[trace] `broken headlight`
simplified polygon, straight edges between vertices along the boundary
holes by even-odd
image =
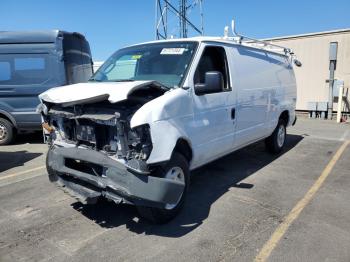
[[[134,158],[142,160],[147,160],[152,150],[152,144],[149,125],[142,125],[131,129],[130,130],[128,136],[128,142],[131,154],[132,154],[131,158]]]

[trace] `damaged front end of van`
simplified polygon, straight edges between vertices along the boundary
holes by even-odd
[[[45,137],[49,147],[46,164],[50,181],[55,183],[71,195],[84,203],[95,203],[101,196],[118,203],[125,203],[143,206],[161,208],[170,203],[175,203],[181,195],[185,186],[177,181],[158,176],[155,171],[159,166],[146,164],[153,149],[150,126],[146,123],[132,128],[130,122],[135,113],[144,105],[150,101],[164,95],[169,89],[156,81],[130,81],[128,82],[100,83],[86,83],[52,89],[40,95],[41,104],[38,109],[42,116]]]

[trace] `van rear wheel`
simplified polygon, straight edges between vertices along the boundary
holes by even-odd
[[[278,124],[271,136],[265,139],[265,144],[267,149],[270,153],[274,153],[276,154],[281,152],[285,144],[286,136],[286,124],[284,120],[280,118]]]
[[[189,185],[189,166],[188,162],[184,156],[176,152],[175,152],[169,162],[164,169],[160,170],[160,176],[170,179],[176,180],[178,182],[184,184],[184,189],[181,195],[177,201],[173,203],[166,204],[164,208],[145,207],[141,206],[137,206],[138,211],[141,216],[153,223],[158,224],[162,224],[170,221],[179,213],[183,206],[185,201],[186,195]]]
[[[13,141],[14,137],[14,127],[12,123],[6,119],[2,118],[0,118],[0,145],[7,145],[9,144]]]

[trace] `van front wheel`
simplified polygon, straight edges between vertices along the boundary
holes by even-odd
[[[189,166],[188,162],[184,156],[176,152],[174,152],[173,156],[164,169],[159,170],[159,176],[169,179],[172,179],[184,184],[184,188],[182,193],[177,201],[173,203],[166,204],[164,208],[145,207],[141,206],[137,206],[138,211],[140,215],[151,222],[156,224],[160,224],[165,223],[171,220],[179,213],[183,206],[185,201],[186,195],[189,185]]]
[[[268,151],[272,153],[280,153],[282,150],[285,144],[286,136],[286,123],[281,119],[280,119],[276,128],[272,134],[272,135],[265,139],[265,144]]]
[[[7,145],[11,143],[13,141],[14,137],[14,127],[12,123],[6,119],[2,118],[0,118],[0,145]]]

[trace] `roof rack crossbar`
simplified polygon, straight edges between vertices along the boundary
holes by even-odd
[[[273,44],[269,42],[262,40],[255,39],[250,37],[244,36],[240,34],[236,31],[235,25],[235,21],[233,19],[231,25],[231,26],[234,37],[233,38],[240,43],[242,43],[244,39],[248,40],[249,41],[244,41],[245,44],[257,44],[255,43],[261,44],[265,47],[269,47],[281,49],[286,55],[292,55],[294,54],[292,50],[289,48],[284,47],[279,45]]]

